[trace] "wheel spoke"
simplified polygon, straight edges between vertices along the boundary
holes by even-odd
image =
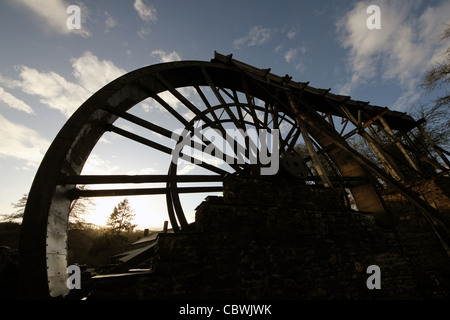
[[[289,142],[289,140],[294,132],[297,130],[298,131],[296,126],[292,126],[292,127],[284,139],[283,140],[280,133],[280,141],[281,139],[280,147],[280,151],[284,150],[287,144],[288,147],[286,151],[289,151],[290,144],[288,144]],[[295,139],[295,134],[294,137]]]
[[[112,108],[105,108],[105,110],[128,121],[147,129],[157,133],[168,138],[172,138],[177,140],[179,139],[179,135],[171,131],[143,119],[124,111],[118,109]]]
[[[206,123],[211,127],[216,127],[216,124],[209,119],[208,117],[204,116],[202,112],[193,104],[187,99],[168,82],[159,74],[155,74],[154,77],[162,84],[167,88],[169,92],[173,95],[191,111],[197,116],[199,117]]]
[[[162,195],[167,193],[167,188],[151,188],[119,189],[110,189],[88,190],[75,189],[67,193],[67,196],[71,199],[75,199],[81,197],[97,197],[120,196],[127,196],[150,195]],[[223,191],[223,186],[200,186],[198,187],[181,187],[177,188],[177,193],[204,193],[219,192]]]
[[[203,68],[202,70],[202,74],[205,80],[206,81],[221,105],[226,106],[228,105],[218,90],[216,86],[206,71],[207,70]],[[240,123],[237,119],[235,115],[233,113],[228,107],[224,107],[225,111],[233,122],[237,129],[238,128],[243,129]]]
[[[294,148],[297,142],[300,135],[301,135],[301,130],[296,126],[294,126],[292,127],[296,129],[296,131],[293,137],[289,143],[287,148],[286,151],[288,152],[294,150]]]
[[[117,127],[113,125],[106,125],[106,130],[110,131],[127,138],[145,145],[158,150],[165,153],[170,154],[172,153],[172,149],[166,146],[162,145],[158,143],[145,138],[138,135]]]
[[[130,184],[153,183],[167,183],[172,178],[167,175],[79,175],[77,176],[66,176],[59,184],[78,184],[82,185],[103,184]],[[219,175],[178,175],[174,177],[176,182],[184,183],[215,182],[219,182],[223,181],[223,176]]]
[[[220,126],[221,130],[225,130],[224,129],[221,125],[220,121],[212,107],[210,103],[203,92],[199,86],[195,86],[195,88],[202,101],[205,105],[207,109],[212,111],[210,112],[216,124],[216,125]]]
[[[107,130],[114,132],[122,136],[145,145],[158,150],[162,152],[167,154],[172,155],[173,149],[160,144],[145,138],[112,125],[107,125]],[[228,172],[215,166],[205,163],[200,160],[184,154],[182,154],[179,158],[189,162],[216,173],[223,175],[228,174]]]

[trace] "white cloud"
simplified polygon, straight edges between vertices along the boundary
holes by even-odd
[[[145,167],[147,168],[142,168],[136,171],[137,170],[132,170],[127,172],[127,175],[151,175],[157,173],[161,173],[157,169],[149,167]]]
[[[81,57],[72,59],[73,74],[77,81],[71,82],[55,72],[41,72],[35,69],[24,66],[19,67],[21,81],[14,81],[14,86],[19,88],[24,92],[28,94],[38,96],[41,103],[59,111],[68,117],[85,101],[95,92],[108,83],[126,72],[124,70],[117,67],[109,60],[100,60],[90,52],[85,52]]]
[[[20,87],[20,81],[16,80],[4,76],[3,77],[1,73],[0,76],[0,84],[1,84],[5,87],[10,89],[15,88],[17,88],[19,85]]]
[[[275,53],[278,53],[283,47],[283,45],[279,44],[281,45],[277,45],[274,50]]]
[[[99,143],[100,142],[107,144],[111,144],[111,141],[104,137],[106,136],[104,135],[99,139]]]
[[[177,174],[180,175],[185,175],[190,172],[194,170],[197,166],[194,164],[187,163],[182,163],[184,164],[180,165],[181,169],[178,170]]]
[[[301,73],[302,73],[306,70],[306,66],[304,64],[300,63],[298,63],[297,65],[296,63],[295,69]]]
[[[175,51],[173,51],[169,53],[167,53],[163,50],[153,50],[151,53],[152,56],[154,56],[158,58],[159,62],[163,62],[180,61],[181,59],[180,55]]]
[[[82,173],[87,175],[92,174],[97,174],[95,175],[102,174],[112,174],[118,170],[120,166],[114,165],[112,165],[110,161],[102,159],[101,157],[96,154],[91,154],[87,160],[83,168]]]
[[[39,164],[50,144],[50,142],[44,138],[40,136],[38,132],[26,127],[12,122],[8,120],[0,114],[0,156],[5,157],[12,157],[18,159],[27,161],[26,167],[34,167]]]
[[[137,33],[140,38],[144,40],[145,40],[146,36],[150,34],[151,32],[151,30],[149,28],[143,27],[137,32],[139,33]]]
[[[74,75],[82,86],[91,93],[95,92],[108,83],[113,80],[124,74],[126,71],[114,65],[114,63],[110,60],[100,60],[94,55],[91,52],[87,51],[80,57],[71,60],[74,71]]]
[[[67,13],[67,8],[72,4],[64,0],[15,0],[13,3],[26,8],[39,20],[43,22],[43,26],[49,31],[61,34],[69,34],[73,33],[85,36],[90,36],[90,33],[85,26],[89,11],[84,4],[76,3],[80,8],[81,29],[69,29],[67,26],[67,20],[71,15],[71,13]]]
[[[0,101],[2,101],[12,108],[21,111],[23,111],[30,114],[34,114],[34,112],[32,108],[23,101],[17,98],[11,94],[7,92],[1,87],[0,88]]]
[[[61,76],[54,72],[39,72],[38,70],[24,66],[20,66],[20,73],[21,81],[20,86],[23,92],[40,97],[40,102],[47,105],[51,108],[58,110],[68,117],[89,97],[89,93],[86,89],[79,85],[68,81]]]
[[[289,63],[297,56],[298,50],[299,49],[290,48],[286,53],[285,51],[284,58],[287,63]]]
[[[166,113],[166,109],[161,105],[155,101],[153,100],[149,100],[151,101],[145,100],[149,102],[147,103],[141,103],[142,110],[148,113],[149,112],[155,112],[162,113],[162,114]]]
[[[117,22],[109,13],[105,11],[106,20],[105,21],[105,32],[108,32],[117,25]]]
[[[147,6],[149,5],[144,4],[142,0],[135,0],[134,5],[134,7],[138,13],[140,18],[145,21],[152,22],[156,22],[157,20],[156,9],[151,5]]]
[[[182,117],[189,118],[194,114],[184,107],[183,103],[170,92],[166,90],[158,94],[158,96],[174,109],[178,111],[183,111]],[[146,112],[158,112],[164,114],[168,114],[166,109],[155,100],[150,98],[144,101],[146,102],[141,104],[142,108]],[[178,88],[177,91],[181,93],[188,101],[193,94],[195,89],[190,87],[185,87],[183,88]]]
[[[292,47],[285,51],[283,55],[284,60],[288,63],[296,63],[296,68],[297,70],[302,69],[303,71],[304,67],[301,63],[297,63],[297,58],[300,53],[302,54],[306,53],[307,49],[306,45],[302,44],[301,46],[293,48]],[[281,51],[282,47],[282,45],[280,45],[275,48],[275,53],[277,53]]]
[[[236,49],[239,49],[244,46],[250,47],[252,46],[261,45],[271,40],[272,37],[274,32],[269,28],[265,28],[261,26],[253,26],[248,32],[246,36],[236,39],[233,43]]]
[[[296,35],[296,30],[297,29],[293,28],[291,29],[287,32],[287,36],[289,39],[293,39]]]
[[[366,83],[379,75],[385,80],[394,80],[405,89],[405,93],[399,98],[394,107],[398,109],[404,109],[410,104],[418,100],[417,86],[423,74],[445,49],[445,44],[439,41],[439,36],[445,27],[443,23],[448,23],[448,12],[450,12],[450,2],[443,1],[435,7],[430,6],[417,17],[415,10],[424,4],[419,0],[404,2],[380,1],[378,5],[381,10],[381,30],[371,30],[366,27],[366,22],[369,15],[365,12],[369,4],[365,2],[357,2],[352,10],[342,17],[336,24],[337,28],[338,38],[344,48],[349,49],[348,64],[352,73],[351,78],[347,83],[340,84],[340,94],[348,94],[361,83]]]

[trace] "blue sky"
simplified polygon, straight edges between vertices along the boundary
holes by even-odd
[[[434,98],[417,88],[423,74],[432,64],[440,61],[448,44],[439,40],[439,36],[450,21],[450,1],[399,0],[395,1],[347,1],[343,0],[293,1],[210,1],[139,0],[119,1],[93,0],[89,1],[53,0],[6,0],[0,2],[0,213],[5,214],[13,211],[10,204],[29,191],[34,175],[45,152],[59,130],[78,106],[105,84],[123,74],[146,65],[177,60],[210,60],[215,50],[223,54],[233,53],[234,58],[260,68],[271,68],[273,73],[280,75],[289,74],[296,81],[310,81],[311,86],[319,88],[331,88],[333,93],[347,94],[358,100],[403,111],[420,102],[427,102]],[[106,135],[92,153],[84,172],[100,174],[164,173],[163,161],[144,162],[135,167],[129,166],[130,154],[122,140]],[[155,200],[130,200],[137,213],[136,222],[142,227],[153,225],[160,226],[165,218],[161,213],[164,201],[161,197]],[[99,200],[96,211],[87,217],[91,221],[102,224],[120,199],[111,198]],[[80,6],[81,30],[68,30],[66,23],[70,15],[65,11],[70,4]],[[365,23],[370,15],[366,10],[369,5],[376,5],[380,8],[381,30],[369,30]],[[153,105],[144,104],[136,107],[138,111],[163,123],[168,118]]]

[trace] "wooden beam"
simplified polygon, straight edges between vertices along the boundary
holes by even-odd
[[[405,158],[411,166],[413,168],[420,173],[420,169],[418,167],[407,152],[399,140],[399,139],[396,138],[394,133],[386,121],[380,116],[378,119],[391,139],[393,139],[394,142]]]
[[[160,151],[167,154],[172,155],[173,149],[170,148],[150,140],[112,125],[106,125],[104,129],[111,131],[129,139],[150,147]],[[221,175],[228,174],[228,172],[215,166],[211,165],[200,160],[184,154],[180,154],[179,158],[197,165],[201,167]]]
[[[325,187],[333,187],[333,185],[328,177],[322,164],[315,150],[312,142],[309,136],[305,125],[299,116],[295,119],[300,128],[303,139],[313,162],[315,168]],[[288,98],[292,109],[299,111],[296,107],[292,99],[288,93]]]
[[[358,128],[358,132],[369,144],[372,149],[385,166],[385,168],[394,178],[398,180],[402,180],[402,176],[395,164],[383,150],[379,144],[377,140],[376,134],[371,126],[371,124],[379,115],[375,117],[364,123],[364,125],[359,125],[357,120],[350,112],[346,106],[342,105],[341,108],[348,117],[349,120]],[[364,129],[367,127],[374,136],[369,135]],[[389,109],[386,109],[381,113],[384,114]]]
[[[83,190],[77,189],[70,191],[67,195],[69,198],[74,199],[81,197],[96,197],[119,196],[127,196],[150,195],[164,195],[168,193],[168,188],[149,188],[127,189],[112,189],[90,190]],[[200,187],[183,187],[177,188],[177,193],[200,193],[223,192],[223,186],[202,186]]]
[[[76,176],[67,176],[60,181],[59,184],[78,184],[82,185],[101,184],[130,184],[153,183],[166,183],[173,180],[176,182],[214,182],[218,182],[223,181],[223,176],[219,175],[178,175],[174,177],[167,175],[80,175]]]

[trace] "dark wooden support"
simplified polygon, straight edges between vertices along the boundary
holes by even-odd
[[[161,195],[166,194],[167,190],[166,188],[142,188],[130,189],[105,189],[95,190],[85,189],[83,190],[79,189],[73,190],[67,193],[67,196],[71,199],[75,199],[81,197],[96,197],[119,196],[127,196],[150,195]],[[203,193],[220,192],[224,189],[222,186],[204,186],[200,187],[181,187],[177,188],[177,193]]]
[[[171,178],[166,175],[79,175],[75,176],[66,176],[60,180],[59,184],[78,184],[82,185],[101,184],[131,184],[154,183],[167,183]],[[176,181],[181,183],[188,182],[219,182],[223,180],[223,175],[176,175]]]
[[[438,154],[448,167],[449,169],[450,167],[450,162],[446,156],[445,155],[447,152],[438,146],[436,144],[429,136],[420,124],[418,127],[419,131],[425,138],[436,151]]]

